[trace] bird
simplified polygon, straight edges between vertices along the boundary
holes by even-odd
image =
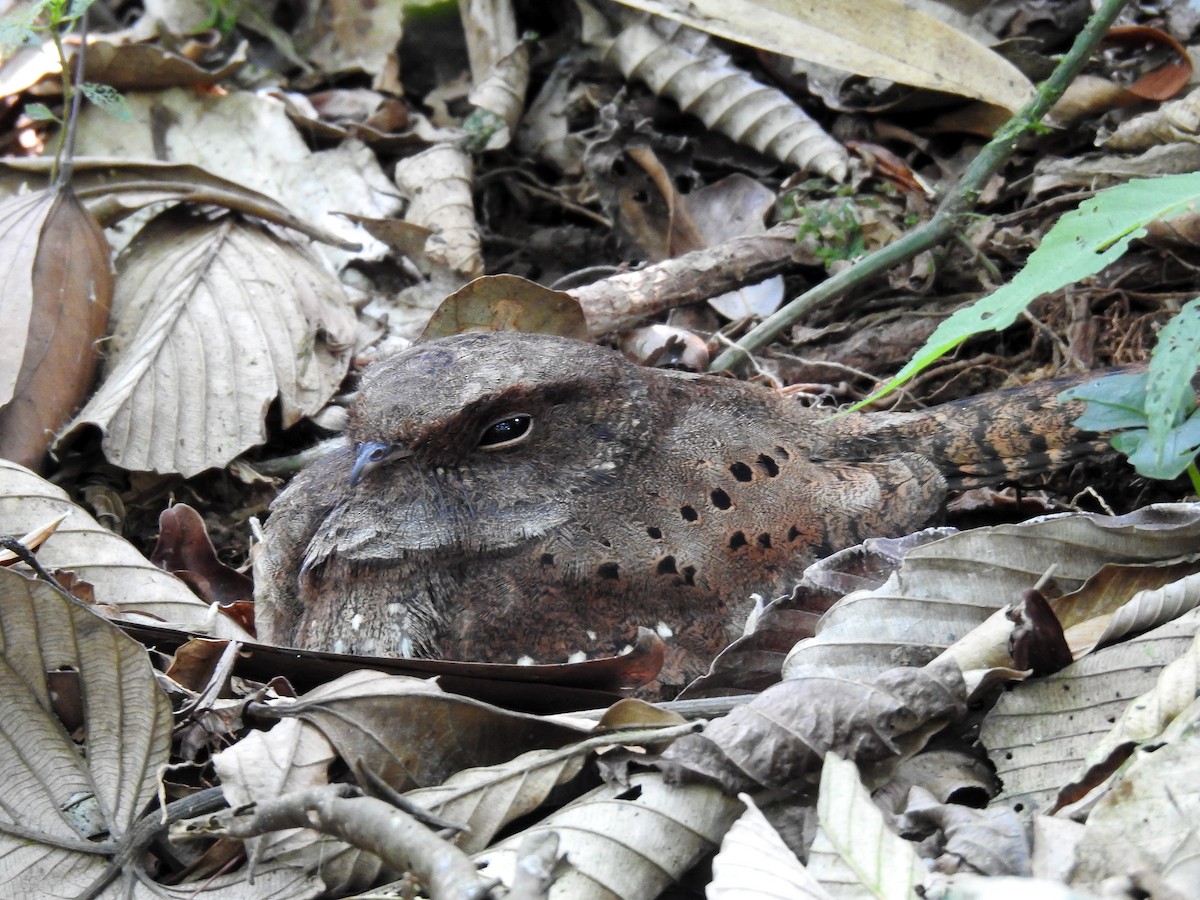
[[[740,633],[754,596],[787,593],[812,561],[872,537],[906,535],[937,519],[949,491],[1026,477],[1095,451],[1098,438],[1070,424],[1082,408],[1056,400],[1061,383],[1027,386],[915,412],[831,413],[764,386],[726,377],[643,367],[600,345],[550,335],[492,332],[459,334],[418,344],[368,366],[351,410],[345,444],[301,471],[274,501],[254,564],[258,635],[267,643],[372,656],[545,663],[620,653],[643,626],[656,630],[666,644],[665,663],[653,690],[666,697],[705,671],[713,657]]]

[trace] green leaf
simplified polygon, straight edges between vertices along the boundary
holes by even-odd
[[[89,101],[120,121],[127,122],[132,121],[132,113],[125,97],[118,91],[110,85],[91,82],[83,82],[76,86]]]
[[[1075,425],[1082,429],[1099,432],[1138,427],[1145,429],[1148,424],[1145,409],[1147,372],[1110,375],[1072,388],[1059,394],[1058,401],[1085,400],[1088,404],[1084,413],[1075,421]]]
[[[1150,361],[1145,408],[1151,441],[1161,448],[1165,443],[1167,434],[1190,414],[1197,404],[1192,379],[1200,365],[1200,297],[1187,303],[1161,330]]]
[[[1200,201],[1200,172],[1134,180],[1099,193],[1062,217],[1049,231],[1038,248],[1031,254],[1025,266],[1008,284],[943,321],[909,363],[891,380],[853,408],[858,408],[883,397],[973,335],[1007,328],[1033,300],[1098,272],[1124,254],[1131,240],[1142,235],[1148,223],[1182,214]]]
[[[46,106],[40,103],[30,103],[25,106],[24,111],[30,120],[35,121],[52,121],[61,123],[61,119],[57,116]]]
[[[1169,430],[1161,442],[1153,441],[1147,428],[1123,432],[1113,437],[1112,444],[1119,451],[1128,455],[1129,461],[1139,473],[1147,477],[1168,480],[1178,477],[1193,462],[1200,447],[1200,413],[1193,413],[1185,422]]]

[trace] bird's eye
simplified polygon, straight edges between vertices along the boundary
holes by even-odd
[[[488,450],[502,449],[519,443],[530,434],[533,422],[532,416],[525,414],[515,414],[499,419],[483,429],[478,442],[478,448]]]

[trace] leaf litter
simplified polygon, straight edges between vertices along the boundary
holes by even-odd
[[[348,372],[419,333],[436,298],[467,285],[435,328],[495,327],[504,319],[581,336],[611,331],[672,304],[651,293],[695,277],[714,293],[744,289],[743,248],[790,244],[784,283],[796,290],[796,266],[834,269],[932,209],[921,188],[961,165],[953,150],[863,111],[894,107],[898,81],[1017,108],[1032,80],[986,46],[1000,30],[881,2],[859,17],[897,26],[864,30],[831,9],[813,20],[749,2],[730,9],[649,4],[674,22],[605,6],[587,12],[591,61],[563,71],[557,124],[530,144],[561,181],[498,153],[522,128],[529,69],[546,72],[534,35],[519,36],[512,17],[467,11],[463,49],[475,87],[438,75],[412,81],[432,112],[402,109],[397,46],[419,59],[422,22],[381,3],[364,32],[351,10],[303,23],[294,43],[251,12],[237,26],[309,68],[290,87],[299,92],[333,74],[365,73],[379,102],[362,104],[361,122],[326,123],[308,97],[250,92],[240,82],[245,44],[194,68],[151,44],[134,54],[103,44],[111,82],[146,88],[129,96],[135,124],[120,130],[92,110],[81,127],[84,152],[133,162],[78,162],[78,195],[121,247],[113,328],[65,342],[78,356],[102,336],[107,379],[49,459],[43,454],[91,388],[24,387],[23,313],[44,314],[36,262],[63,240],[34,239],[51,195],[11,195],[26,240],[0,243],[28,297],[8,296],[20,320],[0,359],[14,395],[61,399],[66,415],[0,431],[42,437],[24,461],[55,474],[55,485],[14,464],[0,464],[0,533],[26,536],[42,568],[76,597],[31,580],[22,548],[7,548],[0,580],[8,779],[24,799],[5,802],[5,880],[33,896],[244,896],[252,875],[254,897],[343,896],[418,871],[435,896],[455,895],[431,868],[444,853],[471,897],[539,866],[553,896],[656,896],[715,853],[710,896],[761,895],[777,877],[782,896],[931,896],[982,871],[1003,891],[1069,883],[1082,892],[1171,897],[1194,887],[1195,833],[1195,507],[1165,504],[1126,516],[1075,515],[924,538],[882,553],[876,545],[811,571],[791,607],[766,597],[757,627],[707,680],[709,694],[748,692],[752,699],[704,707],[708,725],[663,721],[633,707],[566,719],[500,709],[415,678],[363,670],[296,692],[316,660],[272,658],[270,675],[249,679],[250,635],[226,601],[241,589],[201,531],[176,540],[196,595],[72,500],[102,494],[135,508],[109,516],[148,549],[136,509],[177,490],[206,507],[251,480],[265,442],[276,455],[337,395]],[[1154,316],[1139,308],[1138,288],[1166,296],[1187,274],[1131,255],[1124,292],[1106,292],[1083,317],[1128,337],[1103,351],[1105,363],[1137,360]],[[775,165],[693,127],[683,141],[647,91],[619,97],[615,77],[642,80],[727,137],[859,190],[893,180],[914,194],[878,190],[814,221],[840,188],[771,177]],[[1170,62],[1124,88],[1103,73],[1060,121],[1089,122],[1129,96],[1165,100],[1183,72],[1178,46],[1139,31],[1121,47],[1164,46]],[[1165,172],[1168,157],[1086,159],[1062,144],[1033,161],[1035,198],[1093,179]],[[1022,207],[1012,187],[994,183],[990,200],[1016,210],[964,236],[1006,268],[1040,240],[1048,207]],[[709,358],[675,351],[730,320],[769,313],[776,299],[670,313],[671,327],[638,353],[657,362]],[[984,287],[973,257],[953,248],[891,275],[895,290],[976,294]],[[838,399],[861,398],[890,365],[807,360],[780,347],[763,372],[791,383],[836,371]],[[663,256],[661,263],[576,288],[596,221],[640,238],[625,261]],[[1188,106],[1165,105],[1105,147],[1189,149]],[[1077,302],[1033,308],[1031,335],[1048,333],[1060,363],[1089,355]],[[641,115],[609,135],[639,181],[583,164],[600,109],[620,102]],[[974,392],[1007,375],[1005,358],[980,355],[944,364],[920,390]],[[177,651],[171,676],[154,671],[178,642],[150,653],[119,632],[148,626],[230,639]],[[788,206],[814,220],[758,238],[700,228]],[[398,856],[379,842],[379,810],[400,810],[429,833]],[[793,346],[825,351],[855,301],[815,316]],[[814,96],[879,127],[877,154],[835,127]],[[161,801],[183,840],[179,858],[147,849],[164,825]],[[214,204],[242,215],[181,208],[127,219],[129,211],[164,200]],[[854,70],[866,103],[843,105],[847,84],[820,69],[834,60]],[[760,59],[754,76],[743,53],[692,29],[805,61]],[[560,291],[538,290],[471,280],[484,272],[520,273]],[[108,251],[80,255],[82,278],[99,283]],[[731,167],[768,199],[716,187]],[[387,250],[388,216],[407,206],[401,237]],[[254,806],[322,833],[257,821]],[[814,86],[803,107],[793,102],[797,71]],[[648,305],[612,310],[605,289]],[[393,183],[373,153],[399,154]],[[1167,237],[1189,247],[1186,212]],[[308,126],[335,148],[306,145],[299,129]],[[457,143],[468,134],[494,155],[470,154]],[[234,499],[239,524],[263,509]],[[144,863],[174,864],[176,885]],[[9,85],[15,97],[53,69]],[[601,78],[587,68],[597,60],[618,63]],[[339,245],[311,250],[294,233]],[[664,58],[689,70],[666,80]],[[248,215],[294,229],[286,238]],[[230,94],[191,90],[222,80]],[[1067,648],[1049,664],[1041,646]]]

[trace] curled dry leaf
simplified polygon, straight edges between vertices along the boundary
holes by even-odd
[[[218,558],[203,519],[197,511],[186,504],[179,503],[163,511],[159,518],[159,536],[150,561],[184,580],[197,594],[208,602],[228,604],[240,601],[253,601],[253,582],[249,577],[222,563]]]
[[[632,16],[614,39],[603,44],[604,59],[619,69],[626,77],[644,81],[652,90],[676,100],[682,108],[730,137],[785,163],[841,181],[848,172],[848,153],[784,93],[759,82],[739,68],[700,31],[660,19]]]
[[[474,85],[467,99],[478,111],[465,122],[468,131],[473,131],[472,125],[481,126],[489,133],[476,135],[476,145],[488,150],[502,149],[510,143],[522,114],[530,77],[529,47],[518,35],[515,14],[511,3],[463,2],[460,8]]]
[[[226,617],[213,615],[210,609],[177,578],[151,564],[136,548],[95,521],[86,511],[72,503],[64,491],[26,469],[8,461],[0,460],[0,534],[24,534],[63,514],[70,514],[38,551],[38,559],[48,570],[73,572],[94,586],[97,602],[126,614],[142,613],[156,617],[172,627],[213,633],[217,636],[249,640],[250,636]]]
[[[396,165],[395,182],[409,203],[404,220],[416,225],[431,228],[432,234],[425,243],[424,252],[429,261],[447,269],[454,275],[465,280],[481,276],[484,270],[481,248],[481,238],[475,214],[472,192],[473,166],[470,156],[454,145],[443,143],[401,161]]]
[[[522,842],[530,835],[557,831],[568,868],[554,884],[555,897],[656,897],[706,855],[712,852],[742,809],[741,804],[709,785],[668,785],[655,772],[633,776],[628,786],[605,785],[579,798],[527,830],[507,838],[476,857],[484,876],[500,878],[505,884],[512,885]]]
[[[797,645],[784,663],[784,677],[795,677],[807,671],[836,671],[847,677],[868,677],[891,666],[897,657],[922,662],[953,643],[950,653],[965,670],[1012,665],[1005,648],[1013,624],[994,612],[1016,601],[1046,573],[1052,571],[1052,582],[1062,593],[1076,590],[1107,563],[1136,564],[1175,559],[1194,552],[1200,532],[1200,504],[1162,504],[1118,518],[1092,514],[1073,514],[967,531],[909,550],[898,572],[877,590],[853,592],[834,605],[821,620],[816,636]],[[1090,606],[1090,617],[1116,609],[1117,603],[1102,611]],[[989,621],[987,630],[977,627]]]
[[[101,225],[109,227],[148,205],[172,202],[210,204],[245,213],[298,231],[317,241],[345,250],[358,249],[358,245],[305,221],[268,196],[212,174],[195,165],[147,161],[132,162],[121,159],[76,158],[73,163],[72,186],[80,200]],[[44,157],[0,159],[0,191],[17,193],[32,180],[48,176],[53,161]]]
[[[248,44],[243,42],[226,57],[222,65],[215,69],[207,69],[194,61],[157,43],[115,43],[110,40],[89,40],[85,63],[85,78],[90,81],[110,86],[120,91],[153,91],[176,86],[192,88],[203,85],[215,85],[229,78],[246,63]]]
[[[354,320],[338,282],[309,253],[261,228],[228,215],[211,221],[172,209],[145,228],[121,264],[114,307],[114,335],[102,385],[71,426],[70,435],[89,424],[103,432],[102,447],[109,460],[127,469],[195,475],[208,468],[224,465],[265,438],[267,408],[278,398],[284,427],[319,409],[334,392],[347,372]]]
[[[1163,667],[1153,688],[1130,702],[1116,724],[1088,751],[1084,764],[1061,790],[1056,806],[1062,806],[1075,802],[1116,770],[1129,756],[1138,745],[1148,744],[1155,738],[1200,695],[1200,630],[1185,653]]]
[[[1197,859],[1200,854],[1196,823],[1200,820],[1200,794],[1194,788],[1200,781],[1200,699],[1194,699],[1156,742],[1140,751],[1122,772],[1117,785],[1100,800],[1090,814],[1078,847],[1072,881],[1077,885],[1097,888],[1105,878],[1149,870],[1165,882],[1161,890],[1150,892],[1155,897],[1170,897],[1172,888],[1180,898],[1197,896]]]
[[[766,0],[620,0],[622,4],[663,16],[720,37],[785,56],[794,57],[862,75],[978,99],[1015,112],[1033,96],[1033,86],[1015,66],[967,34],[946,23],[946,11],[922,10],[918,4],[897,3],[892,0],[861,0],[857,3],[783,4]]]
[[[97,343],[106,333],[113,288],[109,246],[97,224],[67,188],[39,191],[0,202],[0,269],[5,287],[5,322],[9,337],[0,347],[0,456],[34,468],[39,467],[56,434],[70,419],[91,389],[99,359]]]
[[[132,829],[157,790],[159,769],[168,763],[172,722],[172,707],[158,687],[144,648],[81,604],[68,599],[44,583],[33,582],[9,570],[0,570],[0,641],[4,663],[0,668],[0,690],[4,697],[4,713],[0,718],[0,774],[6,795],[0,807],[0,856],[5,860],[4,891],[12,897],[80,896],[128,846]],[[77,673],[80,680],[82,746],[76,743],[55,714],[48,674],[60,670]],[[138,883],[137,854],[116,877],[129,892]]]
[[[662,754],[662,767],[674,779],[705,779],[717,782],[728,792],[785,789],[798,792],[814,781],[823,756],[830,751],[846,756],[884,777],[901,759],[921,749],[930,736],[966,712],[966,689],[958,668],[954,664],[889,670],[868,683],[814,675],[773,685],[748,703],[709,724],[701,734],[683,736]]]
[[[355,772],[371,772],[398,791],[440,783],[451,774],[469,766],[494,765],[535,747],[557,747],[580,738],[581,731],[543,718],[508,711],[477,701],[444,692],[431,681],[362,670],[349,674],[309,692],[297,700],[271,704],[270,712],[281,717],[302,719],[320,729]]]

